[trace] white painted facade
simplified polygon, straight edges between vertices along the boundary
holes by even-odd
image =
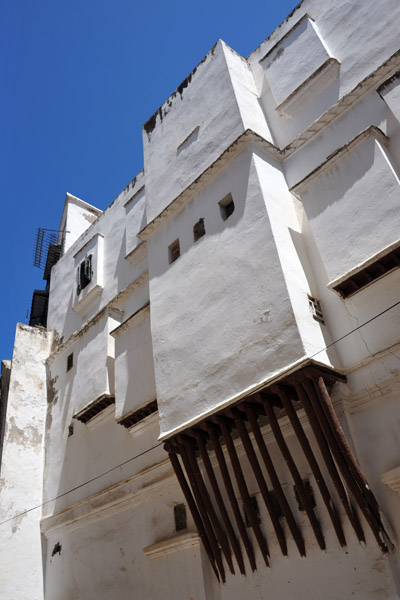
[[[400,424],[399,391],[400,373],[399,236],[400,206],[400,56],[398,38],[399,3],[393,0],[378,3],[306,0],[245,60],[220,40],[143,127],[144,168],[103,213],[68,193],[59,230],[65,232],[64,253],[51,272],[47,330],[18,325],[12,364],[3,367],[2,407],[8,394],[1,472],[1,553],[0,597],[60,600],[142,597],[157,600],[195,600],[324,598],[395,599],[400,595]],[[359,514],[366,543],[358,542],[333,487],[330,492],[340,514],[347,545],[340,547],[311,470],[285,415],[278,421],[302,478],[310,480],[327,549],[320,550],[304,511],[298,510],[291,475],[267,423],[261,432],[303,536],[307,555],[301,558],[283,520],[289,555],[283,556],[240,437],[233,439],[250,493],[257,498],[262,532],[268,540],[271,567],[266,567],[251,528],[247,528],[258,568],[253,572],[245,556],[246,575],[226,573],[226,584],[217,580],[188,506],[186,527],[176,527],[173,507],[187,502],[162,444],[199,426],[258,392],[304,369],[311,362],[347,377],[331,391],[335,411],[380,507],[383,521],[393,545],[383,554],[363,516]],[[330,476],[303,409],[297,412],[326,479]],[[319,299],[323,317],[314,319],[309,298]],[[209,455],[218,482],[222,475],[215,453]],[[222,447],[233,479],[227,449]]]

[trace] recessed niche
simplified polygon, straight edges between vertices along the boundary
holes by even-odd
[[[235,209],[235,206],[231,194],[229,194],[219,202],[219,205],[222,218],[224,221],[226,220],[231,216]]]
[[[176,239],[168,248],[168,255],[169,263],[171,264],[174,262],[179,258],[180,254],[180,246],[179,239]]]
[[[193,233],[194,241],[198,240],[205,235],[205,231],[204,218],[200,218],[195,224],[193,228]]]

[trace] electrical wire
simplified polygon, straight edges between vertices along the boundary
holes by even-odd
[[[119,468],[153,450],[161,446],[164,442],[159,442],[161,443],[155,445],[113,467],[102,473],[74,487],[67,491],[60,494],[55,497],[22,512],[1,522],[0,521],[0,526],[8,522],[18,518],[32,511],[40,508],[65,496],[97,480],[111,472]]]
[[[24,511],[5,520],[0,522],[0,526],[1,526],[28,513],[38,509],[67,495],[103,477],[113,471],[121,467],[151,451],[161,446],[163,442],[159,443],[113,467],[102,473],[80,484],[61,494],[38,505]],[[327,350],[344,339],[351,335],[391,310],[400,304],[400,300],[355,328],[351,330],[315,353],[308,357],[310,359]],[[282,375],[278,375],[268,383],[272,383]]]

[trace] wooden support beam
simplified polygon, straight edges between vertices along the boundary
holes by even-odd
[[[333,456],[337,464],[343,478],[370,526],[373,533],[379,545],[383,551],[387,551],[387,547],[382,541],[379,534],[380,533],[370,507],[366,501],[357,483],[354,479],[344,456],[338,444],[327,419],[315,386],[311,380],[306,390],[310,393],[310,398],[312,403],[321,427],[326,438]]]
[[[267,543],[262,533],[259,525],[257,516],[254,511],[251,500],[236,451],[236,450],[231,437],[230,427],[226,420],[222,417],[218,417],[218,423],[221,429],[222,434],[226,444],[233,470],[244,505],[249,521],[252,527],[266,565],[269,566],[269,553]]]
[[[355,480],[362,491],[373,511],[379,515],[379,507],[374,495],[370,489],[363,473],[360,468],[352,451],[348,443],[334,409],[328,392],[325,385],[323,378],[319,377],[317,380],[313,380],[314,384],[327,420],[330,426],[337,443],[342,453]]]
[[[278,516],[273,505],[267,485],[262,472],[247,430],[240,413],[237,410],[236,412],[235,425],[240,437],[248,459],[257,481],[265,504],[270,516],[279,544],[283,555],[287,556],[287,546],[285,536]],[[235,413],[233,409],[233,415]]]
[[[378,544],[383,552],[389,551],[387,545],[383,542],[381,534],[391,543],[381,521],[379,513],[379,507],[374,497],[348,444],[334,410],[328,393],[321,376],[317,381],[313,381],[315,389],[318,395],[326,420],[330,432],[329,439],[333,439],[331,448],[344,478],[358,503],[373,533]],[[343,469],[339,466],[344,463]]]
[[[205,504],[204,504],[200,490],[199,482],[192,469],[185,445],[181,443],[177,443],[177,447],[183,462],[184,467],[189,480],[198,509],[200,513],[201,517],[218,569],[220,575],[223,582],[226,582],[225,573],[220,548],[209,517]]]
[[[201,518],[197,508],[196,504],[189,487],[180,464],[176,451],[169,443],[165,443],[164,448],[168,453],[170,461],[181,488],[194,520],[196,527],[203,542],[204,547],[214,572],[218,580],[220,579],[213,552]]]
[[[291,402],[286,393],[286,390],[281,386],[277,386],[276,390],[280,398],[298,440],[305,455],[320,491],[321,495],[329,514],[337,536],[341,546],[345,546],[346,542],[339,515],[337,512],[329,491],[317,461],[311,447],[308,439],[304,431],[297,414]]]
[[[211,440],[215,452],[229,500],[232,508],[237,526],[247,554],[252,570],[255,571],[257,567],[256,566],[254,552],[238,505],[233,487],[231,482],[231,478],[227,467],[223,451],[219,442],[219,437],[216,431],[217,427],[212,423],[206,422],[206,428]]]
[[[293,478],[299,497],[306,512],[318,543],[321,549],[325,549],[326,546],[323,534],[318,520],[315,514],[303,482],[299,472],[283,436],[272,406],[269,404],[268,400],[263,399],[263,403],[270,425],[278,446]]]
[[[299,398],[306,413],[328,470],[344,508],[359,541],[365,542],[365,537],[360,523],[356,513],[352,507],[348,493],[337,470],[335,463],[332,457],[328,442],[317,414],[320,410],[318,400],[312,382],[302,375],[298,375],[298,379],[304,385],[296,384],[296,388]],[[322,421],[324,415],[320,414]]]
[[[241,574],[245,575],[245,567],[239,543],[237,539],[220,490],[207,450],[203,432],[195,430],[191,430],[191,434],[195,436],[202,460],[215,497],[224,525],[240,570]]]
[[[272,461],[257,421],[257,417],[253,406],[246,403],[244,407],[247,416],[261,455],[269,476],[274,491],[283,514],[287,522],[292,535],[301,556],[306,556],[304,541],[300,529],[299,529],[287,500]]]
[[[220,524],[218,516],[215,511],[213,504],[209,495],[200,470],[195,454],[195,450],[193,446],[192,439],[189,439],[183,436],[179,436],[177,440],[185,446],[185,447],[196,483],[202,498],[203,503],[208,515],[220,546],[224,554],[232,575],[235,573],[232,560],[230,548],[225,533]]]

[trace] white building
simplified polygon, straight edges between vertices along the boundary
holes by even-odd
[[[343,3],[306,0],[245,60],[220,40],[143,127],[144,168],[103,213],[68,193],[59,230],[65,232],[64,253],[51,272],[47,329],[18,325],[13,357],[2,364],[1,416],[5,423],[1,472],[0,598],[61,600],[141,597],[154,600],[301,599],[399,599],[400,483],[400,302],[400,181],[400,57],[398,31],[400,4],[395,0]]]

